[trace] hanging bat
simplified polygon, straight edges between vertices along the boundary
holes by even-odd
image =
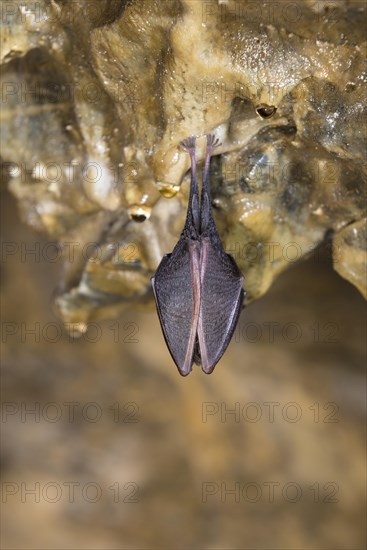
[[[183,231],[172,253],[164,256],[152,280],[158,315],[167,345],[173,359],[181,375],[185,376],[190,373],[193,363],[200,365],[205,373],[210,374],[228,346],[232,336],[240,313],[245,292],[242,288],[243,277],[233,258],[224,251],[212,214],[209,177],[210,156],[219,143],[213,135],[208,134],[203,183],[200,204],[196,172],[195,146],[196,138],[192,136],[181,143],[190,155],[191,167],[191,182],[187,216]]]

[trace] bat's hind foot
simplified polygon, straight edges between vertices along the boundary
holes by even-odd
[[[207,137],[207,148],[213,150],[217,147],[221,145],[220,140],[213,134],[208,134]]]
[[[190,136],[182,141],[180,144],[180,146],[184,149],[189,152],[193,152],[195,151],[196,141],[196,137],[194,136]]]

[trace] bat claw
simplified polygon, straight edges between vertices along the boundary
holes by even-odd
[[[182,141],[180,144],[180,146],[184,149],[189,152],[195,150],[196,138],[196,136],[190,136]]]
[[[207,148],[211,148],[212,150],[217,147],[221,145],[220,140],[213,134],[208,134],[207,137]]]

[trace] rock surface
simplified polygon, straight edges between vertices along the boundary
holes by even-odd
[[[225,248],[233,254],[244,275],[249,302],[264,294],[281,271],[310,253],[327,236],[332,238],[335,269],[366,295],[365,203],[366,199],[366,89],[365,42],[366,3],[351,1],[332,2],[300,1],[289,3],[179,0],[45,1],[37,2],[35,12],[20,1],[3,3],[1,63],[3,176],[18,201],[24,221],[59,241],[64,261],[64,275],[56,305],[61,318],[81,334],[91,319],[117,316],[126,305],[151,301],[150,279],[163,255],[172,249],[183,226],[188,194],[188,157],[178,146],[183,137],[198,135],[198,161],[203,160],[205,133],[214,132],[223,143],[212,163],[213,206]]]

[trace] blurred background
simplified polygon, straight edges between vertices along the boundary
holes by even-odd
[[[122,549],[126,548],[295,549],[365,549],[365,341],[366,317],[365,302],[356,289],[333,271],[326,244],[307,260],[291,267],[277,279],[267,295],[244,309],[233,341],[212,375],[205,376],[198,367],[186,378],[179,376],[163,340],[153,302],[146,309],[128,311],[117,320],[92,324],[80,340],[71,340],[52,311],[52,300],[61,276],[61,263],[48,261],[42,252],[49,242],[19,221],[14,198],[2,191],[2,549]]]

